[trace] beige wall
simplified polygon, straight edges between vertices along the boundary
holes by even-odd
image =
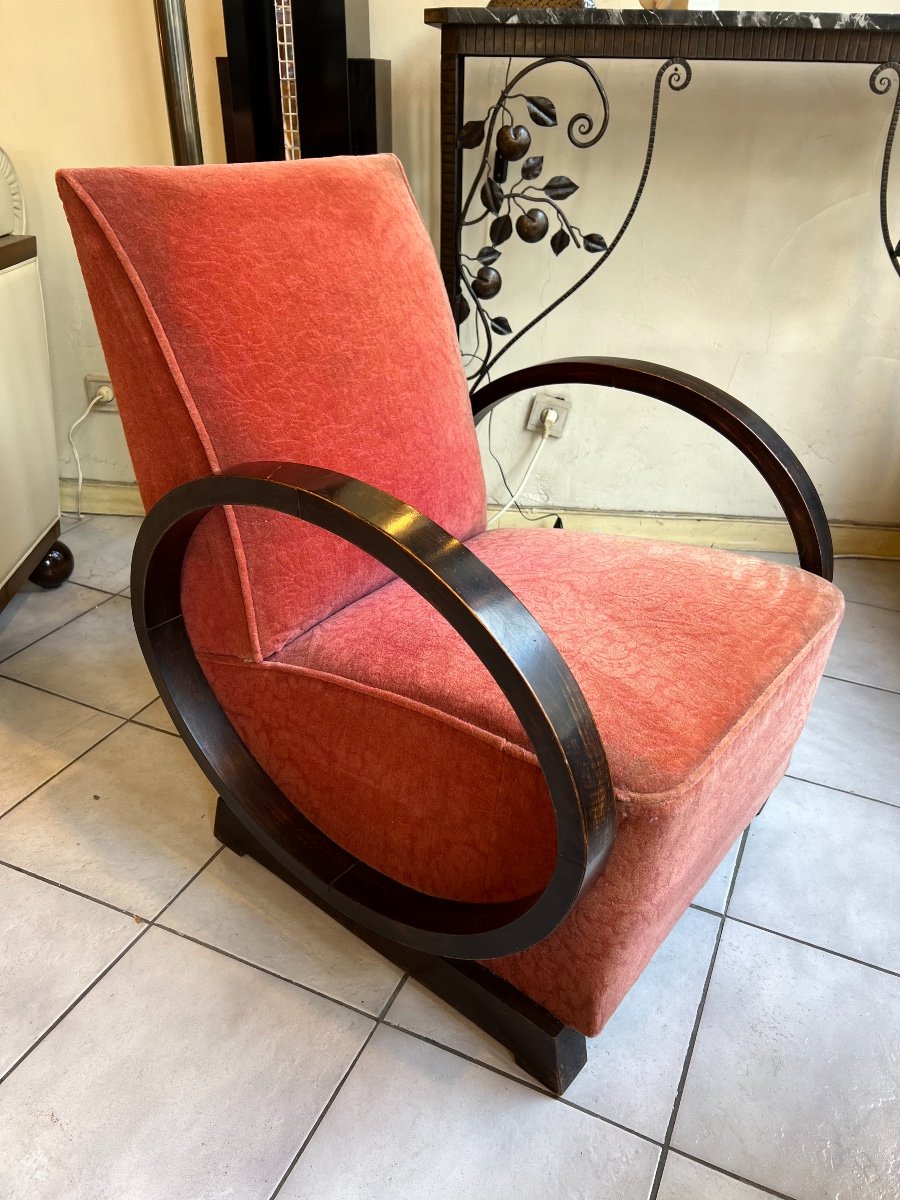
[[[53,182],[54,171],[61,166],[107,165],[172,162],[152,0],[0,0],[0,142],[16,166],[26,197],[29,231],[37,236],[47,318],[61,476],[75,474],[65,431],[85,407],[84,375],[105,373],[104,361],[71,240]],[[224,52],[220,0],[187,0],[204,147],[208,161],[224,161],[214,59]],[[106,480],[134,479],[117,416],[95,412],[77,433],[85,477]]]
[[[897,349],[900,285],[881,244],[877,203],[881,153],[892,103],[869,92],[867,67],[697,63],[687,91],[663,94],[656,156],[642,206],[629,232],[606,266],[577,296],[511,350],[498,371],[569,354],[610,354],[659,361],[711,380],[762,412],[794,446],[821,489],[832,519],[900,523],[900,369]],[[681,415],[636,398],[569,389],[575,404],[567,436],[549,446],[526,496],[535,503],[572,507],[776,515],[777,506],[737,453]],[[655,63],[601,64],[613,111],[608,134],[592,151],[570,150],[560,129],[535,134],[535,152],[546,154],[547,174],[569,173],[582,189],[565,204],[581,227],[611,237],[631,201],[644,151]],[[372,0],[373,54],[394,59],[395,143],[433,230],[437,227],[439,33],[421,26],[420,0]],[[572,250],[550,269],[550,247],[516,245],[503,259],[504,288],[493,307],[517,327],[576,275]],[[529,397],[509,402],[494,421],[494,448],[516,480],[531,452],[534,437],[522,431]],[[590,90],[572,67],[552,66],[533,76],[533,90],[554,97],[562,120],[592,102]],[[470,68],[466,118],[481,116],[502,85],[503,64]],[[495,466],[485,454],[489,486],[495,497],[503,496]],[[900,182],[895,189],[895,235],[900,237]]]
[[[878,173],[890,102],[869,93],[866,68],[700,64],[687,92],[663,94],[658,150],[642,209],[616,253],[588,287],[506,357],[508,368],[568,353],[608,353],[666,362],[727,388],[766,415],[795,446],[819,485],[833,519],[900,523],[900,428],[896,334],[900,318],[900,284],[881,247],[877,216]],[[62,475],[73,474],[64,432],[83,408],[83,375],[103,372],[102,355],[51,176],[58,165],[171,161],[151,0],[46,0],[40,5],[0,0],[0,138],[21,174],[40,251],[47,306]],[[776,506],[734,450],[651,401],[571,390],[575,406],[567,437],[550,445],[527,497],[534,502],[576,507],[773,515]],[[421,25],[423,0],[371,0],[372,53],[393,60],[395,143],[432,231],[437,231],[439,34]],[[643,152],[654,65],[618,63],[603,67],[613,119],[603,144],[588,152],[570,151],[559,131],[541,134],[549,170],[575,177],[582,190],[567,203],[578,222],[609,237],[627,208]],[[220,0],[189,0],[192,46],[208,162],[223,159],[213,58],[223,52]],[[551,273],[549,248],[545,244],[506,254],[501,310],[515,326],[528,318],[534,299],[552,297],[567,267],[562,259]],[[132,477],[116,417],[100,413],[81,428],[86,476],[117,481]],[[521,429],[523,401],[510,403],[494,422],[494,447],[515,477],[533,444]],[[589,103],[589,94],[565,66],[546,70],[540,88],[555,98],[562,117]],[[498,90],[500,67],[472,70],[468,116],[481,113]],[[490,488],[501,496],[493,463],[485,456]],[[900,184],[895,221],[900,237]]]

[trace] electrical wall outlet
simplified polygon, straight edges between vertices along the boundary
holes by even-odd
[[[530,431],[543,432],[543,413],[549,408],[555,409],[558,414],[557,420],[550,428],[549,436],[558,438],[562,436],[572,406],[571,401],[561,395],[555,395],[544,391],[535,396],[531,406],[526,424],[526,428]]]
[[[88,405],[94,400],[102,387],[113,389],[109,378],[96,375],[85,375],[85,385]],[[113,393],[113,398],[109,400],[100,400],[93,409],[93,413],[102,412],[109,412],[118,413],[117,401]]]

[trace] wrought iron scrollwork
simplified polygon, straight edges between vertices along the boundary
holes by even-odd
[[[879,65],[872,73],[869,81],[871,90],[878,95],[887,95],[894,90],[894,101],[891,119],[885,143],[882,166],[880,190],[880,217],[883,240],[891,262],[896,272],[900,276],[900,243],[895,243],[891,235],[889,225],[887,196],[893,145],[900,116],[900,62],[892,60]],[[894,74],[894,80],[888,75],[891,70]]]
[[[599,119],[587,112],[576,113],[566,124],[567,140],[578,149],[592,148],[601,140],[609,125],[610,106],[603,83],[590,65],[577,57],[542,58],[522,69],[510,80],[483,119],[466,122],[459,131],[458,144],[463,150],[482,149],[482,158],[461,208],[457,231],[457,271],[459,287],[453,302],[458,327],[474,314],[476,325],[474,350],[466,356],[471,387],[477,387],[512,346],[578,290],[604,265],[632,222],[645,189],[654,151],[661,91],[664,80],[673,91],[682,91],[691,81],[691,68],[684,59],[670,58],[658,69],[654,85],[648,142],[641,174],[630,206],[614,237],[608,242],[599,232],[584,233],[564,211],[564,202],[579,189],[567,175],[553,175],[542,186],[538,181],[546,176],[543,156],[529,155],[532,139],[528,123],[545,128],[558,126],[557,106],[548,97],[515,90],[524,78],[549,63],[567,63],[587,73],[603,110]],[[528,245],[547,239],[556,257],[571,247],[597,257],[574,284],[515,332],[506,317],[489,312],[486,306],[502,291],[503,279],[497,264],[503,253],[499,248],[514,236]],[[463,241],[466,230],[481,223],[491,217],[487,242],[474,256],[463,252]],[[507,187],[510,165],[520,163],[518,178]],[[512,109],[515,101],[524,105],[525,115],[518,118]],[[497,346],[495,336],[505,340]]]

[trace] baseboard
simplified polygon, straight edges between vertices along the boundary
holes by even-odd
[[[562,509],[552,511],[532,509],[525,510],[531,522],[515,510],[505,513],[498,527],[551,526],[558,513],[567,529],[600,530],[609,534],[640,537],[720,548],[775,552],[792,552],[795,547],[787,521],[778,519],[677,513],[655,513]],[[900,557],[900,527],[834,522],[831,526],[836,553],[868,555],[880,557]],[[82,492],[82,511],[87,514],[145,515],[136,484],[85,480]],[[60,506],[63,511],[74,512],[76,499],[75,480],[61,479],[60,484]]]
[[[779,519],[675,513],[643,513],[589,510],[548,510],[526,509],[527,518],[514,510],[504,514],[496,527],[550,527],[559,514],[566,529],[595,530],[614,535],[630,536],[726,549],[777,552],[794,552],[795,545],[788,522]],[[883,557],[900,557],[900,527],[833,522],[831,528],[835,553]]]
[[[144,516],[144,509],[136,483],[119,483],[91,480],[85,480],[83,484],[81,510],[85,514]],[[76,510],[76,481],[68,479],[59,479],[60,511],[72,513]]]

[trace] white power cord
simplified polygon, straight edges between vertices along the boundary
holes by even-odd
[[[543,429],[539,442],[534,452],[518,487],[504,506],[490,518],[486,525],[489,527],[501,518],[516,502],[524,490],[542,452],[550,436],[550,430],[559,418],[558,410],[549,407],[541,413],[541,422]]]
[[[68,440],[74,456],[77,472],[76,501],[76,516],[80,520],[82,516],[81,508],[83,485],[83,473],[79,453],[74,438],[75,431],[88,417],[97,404],[110,404],[115,398],[114,392],[110,386],[104,385],[99,388],[82,415],[74,421],[68,432]]]

